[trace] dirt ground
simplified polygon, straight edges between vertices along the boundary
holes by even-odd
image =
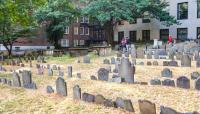
[[[95,95],[102,94],[106,98],[112,99],[114,100],[118,97],[126,98],[127,99],[131,99],[135,110],[135,114],[140,114],[138,104],[138,100],[148,100],[156,104],[157,112],[159,114],[160,107],[161,105],[165,106],[170,107],[180,112],[189,112],[196,111],[200,112],[200,91],[196,91],[194,88],[194,82],[195,81],[191,80],[191,89],[189,90],[171,87],[158,86],[144,85],[128,84],[124,83],[121,84],[108,82],[90,80],[90,76],[93,75],[97,76],[97,72],[99,68],[110,66],[102,64],[105,57],[92,57],[91,64],[76,63],[79,58],[82,62],[82,57],[76,58],[65,58],[67,57],[53,58],[51,57],[46,61],[50,64],[57,64],[61,65],[61,69],[65,71],[65,75],[64,77],[67,83],[68,95],[67,97],[62,97],[55,94],[46,94],[46,86],[51,85],[55,90],[55,81],[57,78],[57,72],[55,71],[53,77],[47,76],[47,70],[45,70],[45,74],[42,76],[36,75],[35,62],[33,62],[33,68],[31,69],[33,74],[33,81],[36,82],[38,89],[36,90],[30,90],[21,88],[9,87],[9,86],[0,84],[0,113],[33,114],[98,114],[127,114],[130,112],[127,112],[122,109],[108,108],[101,105],[97,105],[92,103],[88,103],[81,101],[74,101],[72,98],[72,89],[74,85],[78,84],[81,88],[82,92],[87,92]],[[165,79],[161,77],[161,72],[165,67],[162,66],[162,60],[159,61],[159,66],[145,66],[136,65],[135,81],[139,81],[148,82],[154,78]],[[191,68],[172,67],[168,67],[173,71],[173,78],[176,82],[176,78],[180,76],[187,76],[190,80],[191,73],[195,71],[200,72],[200,68],[196,68],[194,61]],[[66,74],[67,65],[73,65],[73,78],[67,78]],[[10,73],[4,73],[2,72],[0,76],[3,77],[7,77],[11,79]],[[151,60],[137,59],[137,62],[144,61],[142,62],[153,61]],[[79,71],[81,74],[81,79],[76,78],[76,75]],[[12,68],[17,70],[17,67],[5,66],[8,69]],[[113,76],[111,72],[110,77]],[[105,58],[111,58],[110,56]],[[112,65],[112,69],[115,67]],[[25,66],[29,66],[28,64]]]

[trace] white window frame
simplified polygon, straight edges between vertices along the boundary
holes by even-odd
[[[84,27],[80,27],[80,35],[84,35],[85,30]]]
[[[69,47],[69,40],[67,39],[61,39],[61,47]]]
[[[84,29],[84,33],[85,35],[89,35],[90,34],[89,29],[89,27],[85,27]],[[89,30],[87,32],[86,34],[86,30]],[[86,29],[86,28],[87,28],[88,29]]]
[[[69,34],[69,26],[67,26],[65,30],[65,34]]]
[[[79,27],[74,27],[74,35],[78,35],[79,33]]]

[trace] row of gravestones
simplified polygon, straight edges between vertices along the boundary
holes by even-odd
[[[14,72],[13,73],[12,81],[7,79],[8,78],[1,78],[0,81],[1,83],[11,85],[9,86],[18,87],[23,87],[29,89],[37,89],[36,83],[32,81],[32,73],[29,71],[24,70],[21,74],[22,74],[21,77],[18,73]],[[22,82],[21,80],[22,77]]]
[[[176,82],[176,86],[180,88],[186,89],[190,89],[191,88],[190,85],[190,79],[189,79],[185,76],[179,76],[181,77],[177,78]],[[170,79],[166,79],[162,81],[159,79],[152,79],[150,82],[151,85],[159,85],[168,86],[175,87],[175,81]],[[195,88],[196,90],[200,90],[200,77],[196,79],[195,82]]]
[[[107,107],[121,108],[130,112],[134,112],[135,111],[133,107],[132,103],[130,99],[124,99],[118,96],[114,102],[112,99],[106,99],[103,95],[99,94],[97,95],[93,95],[89,93],[84,92],[83,94],[81,91],[81,87],[80,89],[79,85],[75,85],[73,88],[73,99],[76,100],[82,100],[86,102],[94,103],[103,105]],[[150,102],[151,101],[143,100],[139,100],[139,107],[141,114],[156,114],[156,108],[155,104]],[[62,96],[67,96],[67,84],[63,78],[59,77],[56,81],[56,90],[57,94],[61,95]],[[198,114],[197,112],[187,113],[180,113],[170,108],[161,106],[161,110],[160,113],[163,114]],[[47,93],[54,93],[54,91],[52,87],[51,86],[47,86]]]

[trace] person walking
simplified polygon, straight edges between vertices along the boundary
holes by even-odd
[[[127,41],[125,37],[123,37],[121,41],[121,48],[123,52],[123,49],[127,49],[126,48]]]
[[[168,44],[173,46],[173,40],[171,35],[169,35],[168,40]]]

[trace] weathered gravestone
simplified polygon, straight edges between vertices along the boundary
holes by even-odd
[[[181,66],[184,67],[191,67],[191,57],[190,59],[189,55],[184,54],[181,59]]]
[[[95,96],[95,103],[99,104],[103,104],[105,100],[104,96],[99,94]]]
[[[195,50],[194,53],[194,59],[195,61],[199,59],[200,59],[199,54],[199,50]]]
[[[119,51],[117,54],[117,57],[120,57],[118,58],[122,57],[122,52]]]
[[[124,80],[126,82],[130,83],[134,83],[134,77],[135,71],[135,67],[130,64],[132,63],[130,63],[128,58],[122,58],[121,63],[119,67],[119,76],[121,76]]]
[[[169,61],[168,64],[168,66],[171,66],[178,67],[178,65],[177,61]]]
[[[200,77],[200,74],[198,72],[195,72],[191,73],[191,79],[195,80],[196,79]]]
[[[196,90],[200,90],[200,76],[197,80],[196,78],[195,84],[195,88]]]
[[[115,107],[116,109],[116,103],[110,99],[105,99],[103,104],[104,104],[105,107]]]
[[[49,93],[54,93],[54,91],[52,87],[53,86],[47,86],[46,90],[48,94]]]
[[[53,70],[49,68],[48,71],[48,76],[53,76]]]
[[[175,111],[177,110],[174,110],[174,109],[162,106],[160,108],[161,113],[160,111],[160,114],[179,114]]]
[[[121,83],[123,81],[121,77],[116,75],[113,75],[112,80],[111,78],[111,82]]]
[[[147,63],[147,66],[151,66],[152,64],[149,60]]]
[[[169,62],[167,61],[163,61],[163,66],[169,66]]]
[[[14,72],[13,72],[13,86],[16,87],[21,87],[20,75],[19,77],[18,73]]]
[[[112,57],[111,60],[111,64],[115,64],[116,62],[114,57]]]
[[[117,108],[121,108],[126,110],[130,112],[134,112],[134,110],[131,100],[126,100],[125,98],[125,100],[119,97],[117,97],[116,102],[115,100]]]
[[[140,113],[143,114],[156,114],[156,105],[153,103],[149,101],[145,100],[139,100],[138,103],[139,101],[139,105]]]
[[[77,78],[81,79],[81,73],[77,73]]]
[[[60,70],[58,72],[58,76],[63,77],[64,75],[64,71]]]
[[[182,76],[178,78],[177,81],[177,87],[186,89],[190,89],[190,81],[187,77],[183,76]]]
[[[80,100],[81,98],[81,87],[80,89],[79,85],[75,85],[73,88],[73,99],[76,100]]]
[[[175,84],[174,80],[166,79],[163,81],[162,82],[163,87],[164,86],[168,86],[175,87]]]
[[[81,98],[82,98],[83,101],[88,102],[94,102],[95,98],[95,96],[91,94],[87,93],[83,93]]]
[[[22,73],[22,77],[23,87],[29,89],[37,89],[36,85],[32,80],[32,75],[31,71],[27,71],[25,69]]]
[[[104,59],[103,62],[103,64],[110,64],[110,60],[108,59]]]
[[[183,56],[182,52],[177,52],[176,54],[176,58],[177,60],[181,60],[182,56]]]
[[[150,82],[151,85],[161,85],[161,83],[160,79],[152,79]]]
[[[200,60],[199,58],[196,62],[196,67],[200,67]]]
[[[161,72],[161,76],[164,77],[166,77],[171,78],[172,76],[172,71],[170,69],[166,68],[162,70],[164,71]]]
[[[58,94],[62,96],[67,96],[67,85],[64,79],[60,77],[58,77],[56,81],[56,88],[57,94]]]
[[[109,71],[104,68],[100,68],[98,71],[98,80],[107,81],[108,81],[109,75]]]
[[[68,77],[71,78],[72,76],[72,66],[68,66],[68,70],[67,74],[68,72]]]
[[[93,80],[97,80],[96,76],[90,76],[90,79]]]
[[[83,63],[90,63],[90,57],[88,56],[84,56],[83,59]]]

